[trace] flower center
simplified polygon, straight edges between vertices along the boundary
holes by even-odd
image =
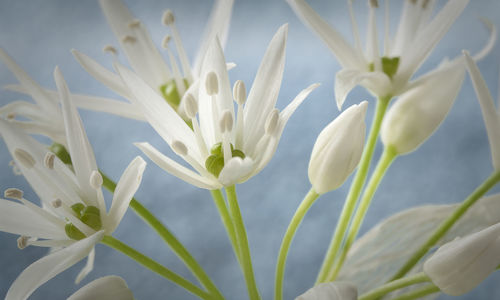
[[[400,60],[400,57],[382,57],[381,60],[382,67],[382,71],[392,80],[398,69]],[[375,67],[374,63],[370,63],[368,67],[369,67],[369,71],[371,72],[375,71]]]
[[[221,141],[212,146],[210,151],[211,155],[206,159],[205,164],[206,169],[212,174],[217,177],[218,177],[224,166],[224,156]],[[245,158],[245,154],[240,150],[234,148],[233,144],[230,144],[232,157],[239,157],[243,159]]]
[[[170,105],[176,112],[180,104],[182,95],[179,95],[178,89],[174,79],[173,79],[161,86],[160,85],[160,90],[162,94],[162,95],[169,105]],[[187,79],[183,79],[186,88],[189,87],[189,83]]]
[[[76,214],[77,218],[87,225],[93,229],[97,231],[102,228],[102,223],[100,215],[100,212],[98,208],[94,206],[86,206],[82,203],[78,203],[71,206],[71,208]],[[80,240],[86,237],[74,224],[68,223],[65,227],[65,231],[68,237],[75,240]]]

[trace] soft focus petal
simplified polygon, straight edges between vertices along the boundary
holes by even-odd
[[[91,282],[80,289],[66,300],[132,300],[134,299],[132,292],[128,287],[125,281],[121,277],[115,276],[105,276],[107,277],[102,277]]]
[[[387,97],[392,85],[389,77],[384,72],[368,72],[351,69],[345,69],[336,73],[334,88],[335,86],[335,96],[338,109],[340,110],[349,92],[356,86],[360,84],[366,87],[370,91],[378,97]]]
[[[255,166],[254,161],[250,158],[246,156],[243,160],[239,157],[234,157],[229,160],[222,170],[219,175],[219,181],[225,186],[229,186],[233,185],[237,183],[241,183],[243,178],[244,178],[251,173]]]
[[[336,281],[334,282],[322,283],[310,289],[305,293],[295,299],[296,300],[357,300],[357,290],[356,286],[349,282]]]
[[[87,261],[85,265],[82,269],[77,276],[75,280],[75,284],[78,284],[93,270],[95,258],[95,246],[90,252],[87,258]]]

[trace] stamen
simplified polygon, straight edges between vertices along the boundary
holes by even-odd
[[[265,130],[266,134],[273,136],[275,133],[278,126],[279,120],[279,110],[275,108],[269,114],[266,120],[265,126]]]
[[[225,110],[223,113],[222,117],[220,118],[219,125],[221,132],[229,132],[232,130],[233,126],[233,118],[231,113],[229,110]]]
[[[174,23],[175,19],[173,12],[170,10],[166,10],[168,11],[165,11],[162,18],[162,22],[165,26],[169,26]]]
[[[16,200],[20,200],[23,199],[23,191],[19,189],[15,188],[9,188],[4,191],[4,197],[7,198]]]
[[[6,120],[11,120],[15,119],[16,115],[15,113],[11,112],[12,113],[8,113],[6,117],[8,119]]]
[[[171,39],[171,36],[170,35],[166,35],[163,40],[162,43],[162,48],[167,49],[168,47],[168,45]]]
[[[140,27],[141,23],[140,20],[136,19],[135,19],[129,23],[128,26],[131,30],[132,29]]]
[[[379,7],[378,2],[378,0],[369,0],[370,6],[377,8]]]
[[[17,245],[20,250],[22,250],[28,246],[28,241],[29,237],[25,236],[20,236],[17,240]]]
[[[245,103],[246,99],[246,90],[244,82],[241,80],[237,80],[234,85],[233,90],[233,97],[237,103],[238,105],[242,105]]]
[[[98,189],[100,189],[103,183],[103,179],[101,175],[98,171],[95,170],[91,173],[89,182],[91,187],[97,190]]]
[[[137,39],[135,37],[128,35],[127,35],[123,37],[122,40],[123,43],[128,43],[132,44],[136,42]]]
[[[54,208],[58,208],[62,206],[62,200],[60,199],[55,199],[55,200],[51,202],[51,204]]]
[[[430,1],[431,0],[423,0],[422,6],[422,10],[423,8],[425,10],[427,7]]]
[[[205,80],[207,94],[210,96],[218,94],[219,89],[218,84],[218,78],[216,73],[212,71],[213,72],[209,72],[206,77],[206,82]]]
[[[105,47],[104,45],[103,52],[105,53],[109,53],[115,56],[118,55],[118,51],[117,50],[114,46],[110,45],[106,45]]]
[[[18,148],[16,150],[15,148],[14,154],[15,158],[25,167],[29,169],[30,169],[34,166],[36,162],[34,158],[26,151],[22,149]]]
[[[194,97],[191,93],[187,93],[184,99],[184,106],[186,114],[189,119],[193,119],[195,118],[198,111],[198,106],[196,101]]]
[[[173,151],[177,154],[181,156],[186,156],[188,153],[188,149],[184,143],[178,140],[176,140],[172,142],[171,147]]]
[[[52,170],[54,168],[55,154],[51,152],[47,152],[44,158],[44,165],[48,168]]]
[[[409,0],[410,3],[414,5],[416,4],[418,0]]]

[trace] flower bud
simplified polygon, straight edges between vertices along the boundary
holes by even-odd
[[[131,291],[128,287],[126,283],[121,277],[115,276],[106,276],[95,280],[86,285],[80,289],[68,298],[68,300],[99,300],[112,299],[129,300],[133,300],[133,295]]]
[[[327,126],[323,130],[319,135],[313,148],[308,171],[309,179],[314,189],[317,193],[322,194],[340,187],[357,165],[361,157],[365,138],[365,133],[366,129],[365,120],[366,109],[368,103],[365,101],[360,104],[351,106]]]
[[[357,289],[352,283],[339,281],[337,282],[333,282],[323,283],[316,286],[310,289],[305,293],[295,299],[296,300],[357,300]]]
[[[396,103],[390,108],[382,123],[381,136],[384,145],[393,147],[398,154],[405,154],[413,151],[419,147],[425,140],[431,136],[445,118],[452,106],[457,96],[463,81],[465,73],[464,68],[462,64],[455,64],[449,67],[443,68],[429,75],[418,84],[400,96]]]
[[[439,248],[434,255],[425,262],[424,267],[425,274],[429,276],[434,284],[440,288],[442,292],[453,296],[457,296],[466,293],[474,288],[494,271],[500,263],[500,223],[463,238],[458,238],[453,241],[446,244]]]

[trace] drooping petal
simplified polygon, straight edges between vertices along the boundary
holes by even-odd
[[[204,60],[205,55],[210,44],[217,36],[223,49],[227,40],[233,4],[235,0],[216,0],[214,4],[200,45],[194,63],[193,71],[195,78],[200,76],[202,64]]]
[[[301,20],[325,42],[337,59],[343,68],[353,68],[362,70],[367,69],[368,65],[363,56],[354,48],[334,29],[326,22],[303,0],[287,0],[290,5]]]
[[[275,106],[281,85],[284,67],[288,25],[286,24],[279,28],[270,43],[265,53],[258,70],[244,107],[244,137],[245,135],[244,147],[247,151],[252,152],[262,134],[263,136],[265,121],[268,115]]]
[[[134,298],[132,292],[128,287],[125,281],[121,277],[115,276],[105,276],[107,277],[102,277],[91,282],[80,289],[68,298],[67,300],[106,300],[110,299],[121,300],[133,300]]]
[[[340,112],[342,106],[345,101],[347,96],[352,89],[359,84],[364,86],[372,93],[379,97],[384,97],[391,94],[391,80],[384,72],[368,72],[351,69],[345,69],[337,72],[335,79],[335,95],[337,106]]]
[[[218,189],[222,187],[219,183],[214,180],[209,179],[201,176],[172,160],[161,153],[156,149],[148,143],[135,143],[136,146],[157,165],[169,173],[195,186],[206,189]]]
[[[111,234],[117,227],[124,215],[132,198],[139,187],[142,179],[142,175],[146,166],[146,162],[138,155],[129,165],[123,173],[117,185],[113,195],[113,199],[111,207],[106,219],[106,230],[108,234]]]
[[[90,252],[88,255],[87,260],[87,262],[82,270],[80,271],[75,280],[75,284],[79,284],[93,269],[94,265],[95,255],[95,246]]]
[[[95,244],[101,240],[104,234],[102,230],[92,235],[75,243],[72,245],[50,254],[40,259],[29,266],[20,274],[11,286],[6,296],[6,300],[26,300],[36,289],[49,280],[78,262],[88,255]]]
[[[482,76],[477,66],[471,57],[466,52],[465,55],[467,66],[482,112],[489,140],[493,165],[496,170],[500,170],[500,117],[496,111],[494,101]]]
[[[225,186],[229,186],[233,185],[237,183],[241,183],[243,178],[247,177],[247,175],[251,173],[255,166],[254,161],[250,158],[246,156],[243,160],[239,157],[232,157],[224,166],[222,170],[219,175],[219,181]]]

